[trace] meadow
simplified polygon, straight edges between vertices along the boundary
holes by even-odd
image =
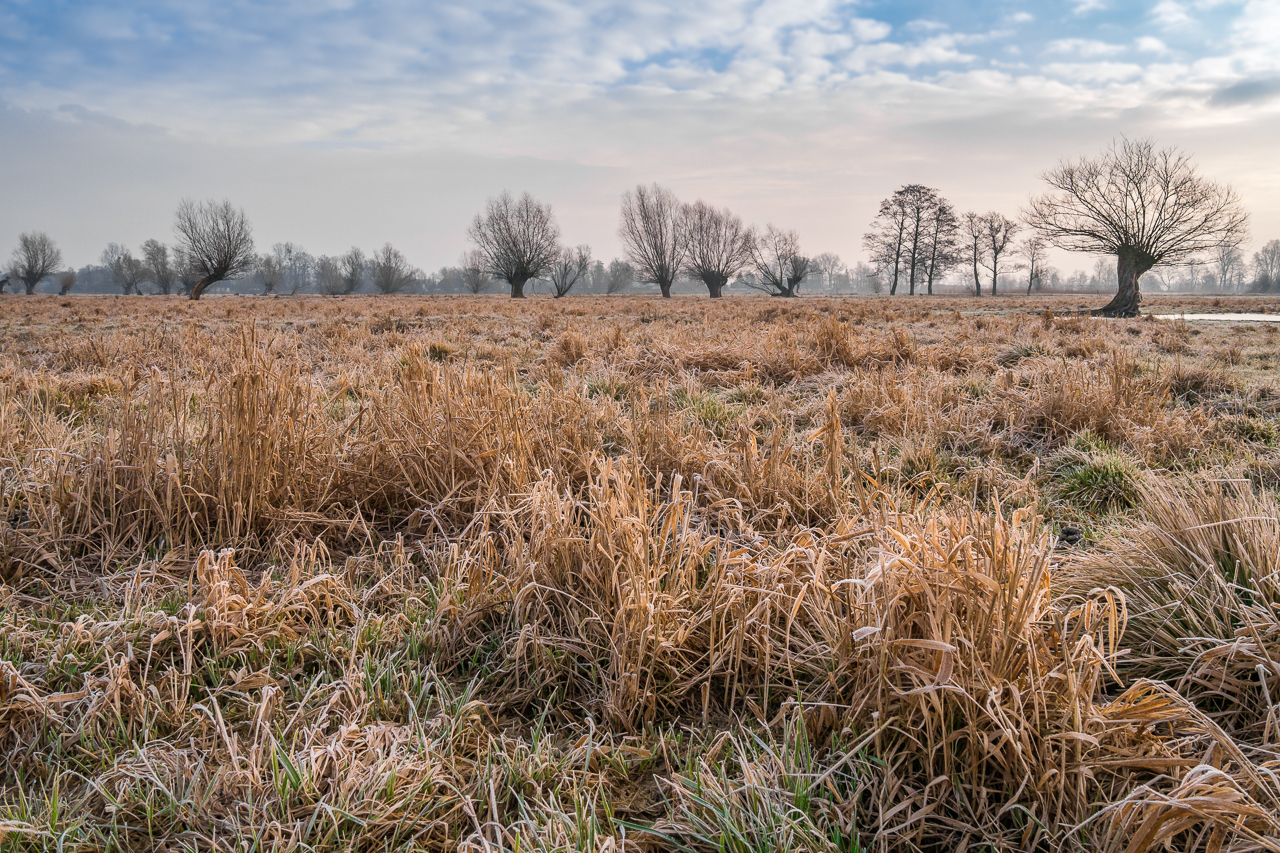
[[[1280,851],[1280,325],[1080,317],[1089,297],[784,299],[404,297],[168,299],[0,296],[0,850],[1150,851]],[[1151,298],[1145,310],[1280,312],[1280,298]]]

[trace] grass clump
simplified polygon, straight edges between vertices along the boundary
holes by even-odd
[[[1049,495],[1054,499],[1067,503],[1077,510],[1093,515],[1132,510],[1139,500],[1140,468],[1134,460],[1120,453],[1104,449],[1082,449],[1074,446],[1065,448],[1054,455],[1049,462],[1047,475]]]

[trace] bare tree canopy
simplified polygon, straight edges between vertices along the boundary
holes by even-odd
[[[754,233],[743,224],[742,220],[727,209],[716,209],[700,200],[693,204],[683,206],[680,217],[681,238],[686,250],[683,268],[687,274],[702,281],[707,286],[710,298],[720,298],[729,280],[751,262],[754,239]]]
[[[171,260],[169,248],[164,244],[154,239],[149,239],[142,245],[143,259],[146,269],[146,277],[155,284],[163,295],[170,295],[177,277],[177,272]]]
[[[568,294],[578,283],[586,278],[591,265],[591,251],[589,246],[581,245],[572,249],[566,248],[562,250],[550,268],[548,275],[553,287],[555,298],[559,298]]]
[[[650,186],[638,185],[635,190],[626,192],[622,197],[621,220],[618,232],[628,260],[634,269],[637,280],[658,285],[663,297],[670,298],[672,284],[679,273],[685,257],[685,246],[680,225],[682,206],[673,192],[654,183]]]
[[[101,256],[102,263],[109,269],[113,284],[121,288],[124,296],[140,292],[139,284],[147,279],[146,264],[132,255],[131,250],[120,243],[108,243]]]
[[[516,201],[508,191],[487,201],[485,212],[476,216],[468,231],[468,236],[476,245],[484,271],[508,283],[512,298],[524,298],[524,287],[528,280],[545,275],[560,253],[559,232],[550,205],[539,203],[527,191]]]
[[[387,242],[383,247],[375,252],[370,263],[370,273],[373,284],[379,293],[388,295],[409,292],[414,286],[420,275],[418,270],[408,263],[404,255]]]
[[[1139,278],[1157,264],[1181,264],[1223,246],[1238,246],[1246,237],[1248,216],[1233,188],[1202,178],[1187,156],[1174,147],[1157,150],[1152,140],[1122,140],[1097,158],[1062,162],[1041,176],[1054,190],[1032,199],[1025,220],[1054,246],[1067,250],[1116,255],[1119,286],[1114,300],[1093,313],[1109,316],[1135,316],[1140,302]]]
[[[20,235],[18,247],[14,251],[7,271],[8,277],[24,286],[27,295],[33,295],[36,287],[41,281],[54,273],[62,265],[62,255],[53,240],[43,232],[28,232]]]
[[[179,239],[180,247],[191,266],[201,277],[190,290],[189,298],[197,301],[208,286],[217,282],[238,277],[252,270],[256,260],[251,228],[243,210],[234,208],[229,200],[196,202],[185,198],[180,204],[175,217],[175,231]]]
[[[784,231],[770,224],[763,235],[759,235],[752,243],[752,264],[756,273],[756,279],[747,281],[750,286],[778,297],[797,297],[800,284],[810,271],[812,261],[801,253],[798,236],[794,230]]]
[[[74,287],[77,282],[77,272],[73,269],[68,269],[59,276],[59,296],[66,296]]]

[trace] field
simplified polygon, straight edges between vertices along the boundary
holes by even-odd
[[[0,850],[384,850],[1009,851],[1280,850],[1280,324],[1230,325],[1072,316],[1082,299],[729,299],[414,297],[348,299],[0,297]],[[1147,310],[1280,311],[1280,299],[1155,300]]]

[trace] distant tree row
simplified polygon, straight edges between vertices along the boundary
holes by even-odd
[[[667,298],[679,278],[701,282],[711,298],[720,298],[732,281],[780,297],[797,297],[802,283],[815,278],[830,292],[842,285],[877,292],[932,293],[949,276],[962,276],[974,295],[996,294],[1014,271],[1025,273],[1026,292],[1102,281],[1100,269],[1085,283],[1077,275],[1065,280],[1046,263],[1049,247],[1114,257],[1116,297],[1096,313],[1128,317],[1138,313],[1141,277],[1150,271],[1162,290],[1201,288],[1212,281],[1220,292],[1280,289],[1280,240],[1268,241],[1247,265],[1240,248],[1247,235],[1248,216],[1234,190],[1201,177],[1185,155],[1174,149],[1157,149],[1150,140],[1123,140],[1096,158],[1062,162],[1042,175],[1051,191],[1031,199],[1019,222],[997,211],[958,213],[936,188],[906,184],[882,202],[863,243],[874,265],[847,269],[834,254],[806,255],[794,230],[749,227],[733,212],[703,202],[681,203],[668,188],[643,184],[623,194],[618,232],[627,260],[593,261],[590,246],[563,246],[551,207],[525,193],[517,199],[507,192],[490,199],[466,232],[474,247],[458,265],[428,278],[389,243],[368,257],[357,247],[338,257],[314,258],[287,242],[258,257],[245,213],[226,202],[183,200],[175,216],[175,246],[148,239],[137,258],[129,248],[113,243],[102,253],[102,268],[126,295],[149,281],[163,295],[178,290],[196,300],[215,283],[254,275],[268,294],[310,286],[322,294],[350,294],[369,286],[386,295],[447,286],[476,293],[502,281],[513,298],[523,298],[529,282],[545,281],[557,299],[573,291],[621,292],[634,281],[654,285]],[[42,280],[58,275],[62,294],[76,286],[77,273],[59,272],[63,257],[52,240],[43,232],[23,233],[0,284],[33,293]]]
[[[821,271],[817,263],[801,251],[798,234],[768,225],[763,232],[745,225],[741,218],[724,208],[716,208],[700,200],[691,204],[681,203],[671,191],[656,185],[640,185],[623,195],[619,231],[627,261],[611,263],[608,269],[609,282],[621,282],[625,279],[656,286],[664,298],[669,298],[679,278],[700,281],[712,298],[720,298],[732,280],[776,296],[797,297],[802,281]],[[588,246],[562,247],[552,208],[525,193],[518,199],[506,192],[489,200],[484,211],[476,216],[467,234],[475,247],[468,262],[472,268],[506,284],[512,298],[524,298],[527,282],[542,278],[550,281],[555,297],[565,296],[586,277],[591,264]],[[835,274],[835,263],[828,272]]]

